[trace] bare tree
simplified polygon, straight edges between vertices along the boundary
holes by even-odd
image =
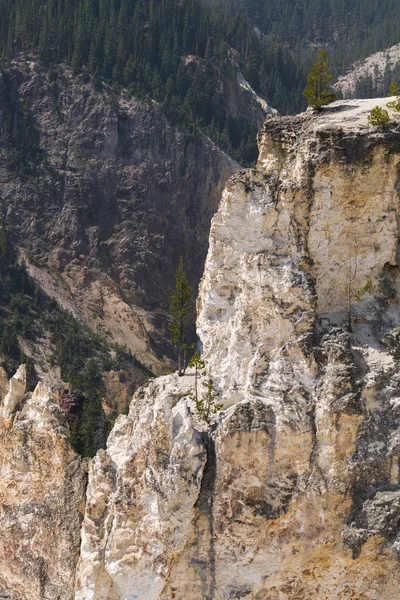
[[[358,248],[359,250],[358,238],[355,236],[353,241],[354,249],[350,243],[350,249],[348,265],[348,273],[347,282],[348,292],[347,296],[348,308],[347,307],[348,315],[348,329],[350,333],[352,330],[352,303],[354,296],[354,292],[353,287],[357,277],[359,255]]]

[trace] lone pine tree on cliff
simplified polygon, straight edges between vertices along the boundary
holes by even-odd
[[[311,71],[310,72],[307,78],[306,87],[303,93],[306,96],[309,106],[319,110],[323,106],[328,104],[336,100],[336,95],[332,92],[331,87],[332,75],[329,68],[327,54],[323,48],[319,53]]]
[[[192,306],[192,296],[190,288],[184,269],[183,259],[181,258],[175,276],[176,283],[174,291],[170,298],[170,303],[169,310],[172,320],[168,326],[172,335],[171,341],[177,345],[178,349],[178,374],[183,375],[186,369],[187,355],[187,334]]]

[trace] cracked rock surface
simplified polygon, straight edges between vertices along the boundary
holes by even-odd
[[[236,174],[229,182],[211,228],[210,245],[199,296],[198,330],[208,367],[208,375],[199,379],[200,394],[211,375],[223,406],[209,427],[198,419],[190,395],[194,390],[194,374],[190,369],[183,378],[174,374],[155,379],[134,395],[128,415],[118,417],[105,449],[91,461],[76,578],[69,597],[82,600],[398,600],[400,541],[400,333],[399,217],[400,213],[400,135],[397,121],[384,133],[367,125],[369,101],[338,102],[319,113],[269,119],[259,137],[260,159],[256,169]],[[15,592],[10,578],[4,591]]]
[[[20,392],[12,413],[9,406],[0,405],[0,597],[9,600],[43,600],[47,599],[68,600],[72,597],[80,545],[80,529],[84,511],[86,480],[85,468],[81,460],[72,449],[69,442],[67,424],[62,410],[40,383],[32,394],[25,395],[25,368],[19,368],[16,378],[11,379],[9,386],[14,399],[17,399],[17,385]]]
[[[0,74],[0,132],[6,131],[11,101],[22,110],[28,111],[37,139],[41,160],[31,173],[20,174],[8,166],[10,147],[0,139],[0,216],[15,243],[20,247],[30,272],[44,290],[94,329],[131,348],[145,363],[152,362],[157,366],[166,356],[166,312],[174,283],[174,274],[182,254],[191,286],[195,289],[201,276],[208,245],[210,221],[216,211],[226,180],[240,167],[204,135],[194,138],[172,126],[156,104],[147,103],[112,91],[106,84],[100,91],[82,77],[75,77],[67,67],[60,67],[52,77],[37,65],[28,74],[18,62]]]

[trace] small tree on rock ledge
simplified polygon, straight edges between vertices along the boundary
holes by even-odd
[[[368,122],[373,126],[383,128],[387,128],[390,123],[390,118],[389,114],[387,110],[377,105],[370,112],[368,116]]]
[[[308,76],[305,90],[302,92],[306,97],[310,107],[320,110],[324,106],[336,100],[336,95],[332,92],[331,87],[332,75],[329,69],[328,60],[326,51],[323,48],[319,53],[311,71]]]
[[[199,374],[204,374],[205,364],[204,360],[200,356],[198,352],[195,352],[188,364],[189,367],[195,369],[195,390],[194,399],[197,405],[198,397],[198,382]]]
[[[188,396],[195,402],[196,414],[208,425],[210,425],[212,416],[219,412],[223,408],[223,404],[216,401],[218,394],[214,387],[211,377],[208,381],[206,393],[200,397],[199,397],[196,392],[196,396],[192,394]]]

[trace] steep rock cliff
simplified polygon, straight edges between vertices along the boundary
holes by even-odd
[[[118,94],[105,85],[98,90],[82,76],[76,78],[66,66],[50,73],[33,62],[29,67],[22,61],[0,75],[0,216],[28,263],[30,272],[44,289],[66,308],[114,341],[129,346],[143,361],[157,364],[168,352],[165,342],[165,313],[180,255],[184,257],[190,281],[195,290],[200,279],[207,250],[210,221],[217,208],[225,182],[239,166],[205,136],[192,137],[171,126],[157,106]]]
[[[309,112],[292,118],[271,118],[259,136],[260,156],[257,168],[237,174],[229,182],[211,228],[210,246],[200,290],[198,328],[209,370],[224,406],[209,427],[198,418],[190,396],[194,389],[193,371],[180,378],[175,374],[153,380],[134,396],[128,416],[119,416],[106,446],[90,464],[87,496],[74,589],[65,585],[65,596],[79,600],[225,600],[232,599],[259,600],[395,600],[398,596],[398,563],[400,551],[399,410],[400,313],[398,264],[400,153],[399,117],[386,132],[374,130],[367,124],[369,101],[338,102],[320,113]],[[16,589],[10,578],[2,583],[6,593]],[[8,396],[2,410],[18,405]],[[74,500],[66,503],[77,523]],[[207,378],[200,376],[199,391],[203,395]],[[44,516],[37,527],[49,527]]]
[[[339,76],[338,80],[334,85],[335,91],[340,91],[344,98],[351,98],[355,96],[364,83],[364,92],[372,95],[376,91],[386,94],[390,85],[391,81],[396,81],[400,66],[400,44],[398,44],[379,52],[375,53],[361,61],[357,61],[347,69],[346,74]]]
[[[387,132],[375,131],[367,124],[368,101],[339,102],[320,113],[308,112],[295,118],[269,119],[259,137],[260,157],[257,169],[236,174],[229,182],[211,229],[210,246],[199,298],[198,329],[210,373],[225,405],[211,428],[200,425],[188,394],[194,389],[193,372],[180,379],[175,375],[155,381],[135,397],[128,417],[120,417],[110,437],[107,450],[97,456],[91,470],[77,581],[77,598],[180,599],[224,599],[279,600],[355,598],[366,600],[388,600],[398,597],[398,558],[400,549],[399,416],[399,292],[398,241],[400,144],[398,118]]]

